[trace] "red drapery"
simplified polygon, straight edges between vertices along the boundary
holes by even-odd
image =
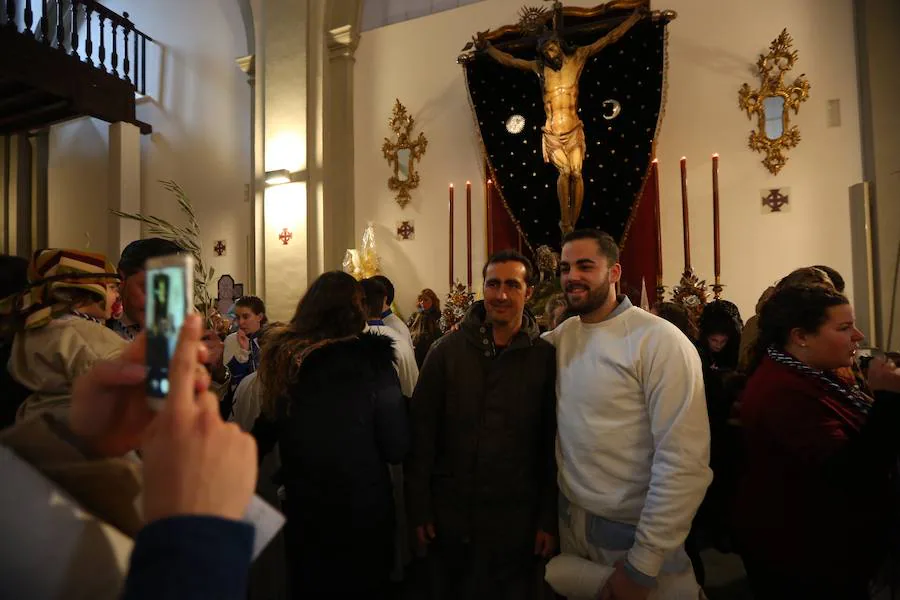
[[[634,305],[639,307],[641,299],[642,280],[646,286],[648,302],[651,306],[655,301],[658,265],[659,235],[657,229],[655,209],[658,204],[656,174],[651,168],[640,199],[634,211],[631,225],[627,232],[625,243],[621,250],[620,262],[623,270],[620,291],[628,295]],[[494,185],[486,185],[488,254],[491,254],[499,250],[510,248],[518,249],[529,255],[531,254],[515,226]]]

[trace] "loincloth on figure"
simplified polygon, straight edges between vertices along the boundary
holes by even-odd
[[[575,126],[567,132],[560,134],[556,134],[542,127],[542,144],[543,158],[545,163],[550,162],[559,170],[570,168],[570,164],[560,164],[552,158],[554,151],[561,150],[567,158],[574,149],[581,149],[583,154],[585,147],[585,139],[583,127],[583,123],[579,120]]]

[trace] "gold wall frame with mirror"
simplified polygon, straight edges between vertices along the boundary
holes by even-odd
[[[420,180],[416,165],[424,154],[427,146],[427,140],[423,133],[419,132],[417,138],[413,139],[414,119],[400,101],[396,99],[392,115],[388,123],[395,139],[385,138],[382,150],[384,156],[392,170],[392,175],[388,181],[388,188],[392,191],[397,193],[396,202],[403,208],[411,201],[410,191],[418,187]]]
[[[786,73],[792,69],[798,59],[798,52],[792,49],[793,40],[785,28],[778,37],[772,41],[768,54],[761,54],[756,65],[760,80],[760,87],[754,91],[746,82],[739,90],[739,106],[751,119],[755,113],[758,120],[758,127],[750,133],[748,145],[753,150],[767,155],[761,162],[771,173],[777,175],[787,162],[786,151],[797,146],[801,138],[798,127],[791,124],[790,110],[798,114],[800,103],[808,100],[810,84],[803,73],[787,86],[784,81]]]

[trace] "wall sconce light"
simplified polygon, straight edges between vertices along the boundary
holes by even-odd
[[[291,240],[293,236],[292,232],[287,229],[288,228],[283,228],[281,232],[278,237],[281,241],[283,245],[288,245],[289,241]]]
[[[270,186],[280,185],[290,183],[293,181],[293,175],[288,169],[277,169],[279,170],[267,171],[265,174],[265,182],[267,187]]]

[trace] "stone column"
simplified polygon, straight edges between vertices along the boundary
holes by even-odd
[[[307,243],[307,106],[308,82],[307,78],[309,2],[296,0],[267,0],[262,11],[262,55],[257,52],[257,82],[262,74],[264,133],[263,147],[265,172],[286,169],[294,174],[292,183],[265,187],[263,203],[263,218],[264,286],[263,293],[271,320],[289,320],[308,282]]]
[[[324,250],[324,269],[339,269],[346,250],[357,246],[357,234],[354,230],[354,181],[353,77],[354,53],[358,43],[358,32],[353,25],[345,24],[329,30],[327,34],[328,60],[326,67],[325,110],[325,128],[328,133],[324,145],[324,228],[326,235]]]
[[[32,147],[27,135],[20,134],[10,136],[9,152],[8,207],[7,215],[8,231],[8,249],[9,253],[28,258],[34,249],[32,243]]]
[[[129,123],[119,122],[109,125],[109,189],[108,200],[110,209],[131,213],[142,212],[141,179],[141,160],[140,131],[137,126]],[[130,242],[141,238],[141,226],[139,222],[109,214],[108,219],[108,242],[107,255],[111,262],[115,263],[126,245]]]

